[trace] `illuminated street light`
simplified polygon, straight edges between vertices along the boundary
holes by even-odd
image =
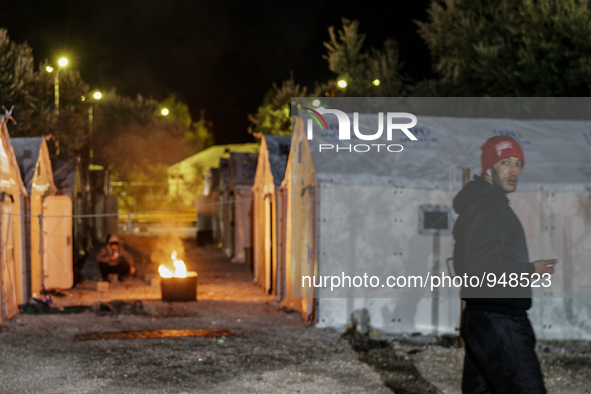
[[[169,110],[167,108],[163,108],[161,111],[161,113],[163,116],[167,116],[169,114]]]
[[[347,83],[343,78],[341,81],[340,79],[337,83],[338,86],[343,89],[347,87]]]
[[[380,84],[380,80],[378,79],[376,79],[372,82],[374,86],[379,86]]]
[[[59,72],[61,68],[67,66],[68,62],[67,58],[60,58],[58,61],[59,67],[55,70],[54,79],[54,94],[55,116],[56,120],[59,115]],[[54,68],[48,65],[45,69],[48,73],[53,73]]]
[[[91,101],[89,106],[88,109],[88,115],[89,127],[88,142],[89,146],[88,147],[88,151],[90,163],[92,163],[93,157],[93,150],[91,146],[90,147],[91,136],[93,135],[94,117],[94,105],[92,101]],[[92,97],[96,100],[100,100],[102,97],[102,93],[98,91],[95,91]]]
[[[312,104],[314,104],[312,105],[316,107],[320,106],[320,101],[319,99],[315,99],[316,100],[313,100]]]
[[[61,68],[67,66],[68,60],[62,57],[58,61],[59,68],[58,66],[54,75],[54,94],[55,116],[54,116],[56,122],[59,115],[59,72]],[[59,145],[59,141],[55,138],[55,152],[59,157],[60,152]],[[54,68],[48,65],[47,65],[45,69],[48,73],[53,73]]]

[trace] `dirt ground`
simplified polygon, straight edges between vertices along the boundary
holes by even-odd
[[[463,349],[441,346],[440,338],[408,335],[374,335],[370,338],[345,336],[331,329],[317,329],[302,321],[298,313],[281,310],[278,304],[253,283],[249,268],[242,264],[233,264],[215,247],[196,247],[185,241],[185,261],[189,269],[199,272],[198,302],[168,303],[160,301],[160,287],[157,279],[149,285],[139,278],[113,283],[107,292],[96,291],[96,282],[87,280],[66,293],[65,297],[54,297],[54,306],[91,305],[98,301],[124,300],[130,302],[142,300],[144,314],[136,315],[124,309],[102,316],[90,310],[79,314],[20,315],[0,326],[0,393],[306,393],[459,393],[463,355]],[[591,393],[591,345],[587,342],[539,342],[538,349],[549,393]],[[81,333],[165,329],[212,329],[230,329],[235,335],[222,338],[194,337],[181,338],[74,341],[73,336]],[[137,237],[128,241],[135,251],[145,252],[153,246],[154,239]],[[141,275],[156,271],[155,263],[145,258],[138,263]]]

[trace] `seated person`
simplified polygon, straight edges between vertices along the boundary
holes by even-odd
[[[124,249],[116,235],[106,235],[107,242],[101,249],[97,256],[102,279],[108,281],[109,274],[117,274],[119,281],[123,281],[125,276],[129,274],[133,275],[135,272],[134,261],[132,256],[127,252]]]

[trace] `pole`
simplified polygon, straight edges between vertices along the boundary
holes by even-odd
[[[56,121],[59,114],[59,66],[56,70],[54,78],[54,97],[55,111]]]
[[[433,289],[432,300],[431,316],[432,326],[432,331],[433,335],[438,335],[439,306],[439,290],[437,287]],[[440,272],[440,233],[438,229],[433,237],[433,263],[432,276],[439,276]]]
[[[92,103],[89,107],[88,113],[89,125],[89,137],[91,137],[93,133],[93,107]]]
[[[93,127],[94,115],[93,106],[94,105],[90,104],[88,112],[89,127],[88,142],[87,140],[89,152],[88,150],[89,159],[89,163],[92,164],[93,160],[93,151],[91,147],[91,141],[90,143],[93,133]]]
[[[56,70],[54,80],[54,97],[55,103],[54,101],[55,107],[55,124],[57,125],[59,114],[59,66]],[[55,140],[55,147],[56,155],[58,155],[59,157],[60,151],[59,146],[59,142],[56,137]]]
[[[460,347],[464,347],[465,345],[461,335],[463,323],[463,319],[464,311],[466,306],[466,302],[462,300],[461,301],[460,322],[459,329],[458,327],[459,333],[459,339],[458,343]],[[467,168],[462,168],[462,185],[465,186],[470,180],[470,169],[469,167]]]

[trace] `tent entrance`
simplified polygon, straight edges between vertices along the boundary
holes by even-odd
[[[273,212],[273,202],[272,195],[269,194],[265,196],[265,219],[266,217],[265,226],[265,259],[266,281],[266,289],[267,293],[272,294],[275,289],[274,283],[275,281],[275,270],[273,266],[273,254],[274,250],[273,245],[275,238],[273,232],[273,221],[274,217]]]
[[[2,192],[2,198],[0,204],[1,217],[0,218],[0,245],[1,260],[0,279],[0,303],[1,309],[0,318],[0,322],[14,317],[18,312],[16,281],[15,239],[14,236],[14,219],[12,215],[13,204],[12,197]]]
[[[53,289],[67,289],[73,286],[72,226],[72,202],[68,196],[47,196],[43,202],[43,210],[44,214],[42,224],[42,244],[44,284],[44,288],[48,290]]]

